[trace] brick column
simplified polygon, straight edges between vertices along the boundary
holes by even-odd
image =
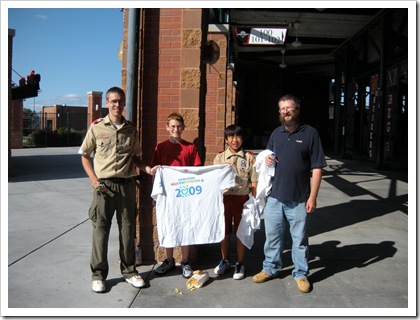
[[[87,121],[87,127],[88,129],[94,120],[102,117],[102,92],[92,91],[87,93],[88,95],[88,100]]]
[[[234,88],[232,85],[232,70],[227,69],[227,40],[228,32],[227,25],[210,25],[207,40],[216,42],[220,49],[220,53],[218,61],[212,65],[208,64],[206,78],[207,84],[206,107],[206,137],[205,141],[207,156],[206,161],[206,165],[211,165],[217,153],[225,149],[224,136],[224,130],[226,126],[235,123],[234,108]]]
[[[180,112],[185,120],[186,128],[182,138],[192,142],[197,142],[199,134],[200,82],[200,61],[202,37],[201,23],[202,17],[202,9],[185,9],[161,8],[161,9],[145,9],[144,37],[142,41],[144,68],[139,74],[139,83],[142,100],[140,104],[141,108],[140,138],[143,151],[143,161],[150,163],[154,148],[158,143],[168,139],[168,134],[165,128],[167,116],[173,112]],[[152,179],[146,177],[141,183],[140,194],[138,201],[140,209],[140,243],[144,262],[153,259],[161,262],[166,256],[165,249],[159,247],[157,236],[156,219],[154,208],[151,204],[150,194]],[[181,253],[178,247],[173,254],[178,263],[181,259]]]
[[[202,148],[198,139],[200,118],[199,114],[200,100],[201,75],[200,66],[202,38],[201,21],[202,23],[202,9],[182,9],[181,41],[180,72],[180,108],[179,112],[183,115],[186,125],[186,129],[183,134],[184,139],[195,143],[197,148]]]
[[[206,164],[212,163],[215,154],[224,147],[223,132],[226,125],[234,121],[232,113],[232,87],[227,86],[226,82],[231,82],[231,72],[226,69],[226,34],[220,33],[208,38],[202,29],[203,17],[203,9],[162,8],[158,9],[144,9],[141,14],[141,20],[139,32],[140,44],[140,60],[143,67],[139,71],[138,127],[141,147],[143,152],[142,160],[149,165],[156,144],[169,138],[165,128],[167,116],[173,112],[180,112],[185,119],[186,129],[183,134],[184,139],[195,143]],[[156,224],[156,215],[150,196],[153,179],[147,175],[143,175],[139,182],[137,201],[139,216],[137,223],[137,244],[141,249],[143,262],[162,261],[166,256],[165,249],[159,247]],[[217,42],[221,50],[219,61],[213,65],[202,65],[202,46],[211,39]],[[122,87],[126,86],[126,55],[128,12],[126,8],[124,14]],[[181,253],[178,247],[173,254],[178,263],[181,259]],[[190,260],[194,261],[196,252],[194,248],[190,253]]]

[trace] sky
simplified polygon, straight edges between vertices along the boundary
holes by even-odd
[[[121,75],[122,63],[118,58],[118,50],[122,40],[123,32],[123,13],[121,8],[94,8],[106,2],[95,2],[88,8],[74,8],[80,5],[77,1],[70,1],[65,9],[49,8],[19,8],[7,7],[8,28],[16,29],[13,43],[12,80],[17,84],[21,75],[25,77],[33,70],[41,75],[40,90],[37,97],[24,100],[24,107],[38,112],[41,106],[50,106],[58,104],[65,104],[71,106],[87,106],[87,92],[94,91],[102,91],[104,100],[106,90],[112,86],[121,86]],[[22,1],[8,1],[12,3],[18,3]],[[128,5],[122,1],[121,6]],[[35,2],[30,1],[30,7]],[[86,1],[82,5],[86,7]],[[162,1],[160,5],[166,2]]]
[[[102,91],[104,99],[107,89],[113,86],[121,86],[121,75],[122,63],[118,58],[118,50],[123,38],[123,22],[124,16],[121,8],[98,8],[84,9],[68,8],[62,9],[32,8],[22,9],[8,8],[8,28],[16,29],[13,41],[12,80],[17,84],[21,76],[26,77],[32,70],[41,75],[40,90],[36,98],[29,98],[24,101],[24,107],[38,112],[41,106],[50,106],[58,104],[65,104],[71,106],[87,106],[87,93],[91,91]]]

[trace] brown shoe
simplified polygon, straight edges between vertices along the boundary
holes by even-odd
[[[306,277],[303,277],[296,280],[298,290],[303,293],[308,293],[310,291],[311,287],[310,283]]]
[[[274,278],[275,277],[268,274],[263,271],[261,271],[261,272],[253,276],[253,282],[257,283],[261,283],[265,282]]]

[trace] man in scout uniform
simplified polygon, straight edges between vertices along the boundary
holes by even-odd
[[[107,258],[107,249],[112,219],[115,211],[120,235],[119,239],[120,269],[125,281],[138,288],[145,286],[145,282],[137,272],[135,264],[135,238],[136,196],[135,177],[137,173],[136,168],[153,175],[156,169],[145,165],[140,159],[141,151],[139,143],[139,137],[135,127],[122,116],[125,105],[125,93],[120,87],[111,87],[106,94],[106,102],[109,112],[107,116],[94,121],[90,127],[79,151],[81,158],[82,165],[91,182],[94,191],[92,204],[89,210],[89,217],[93,224],[92,251],[90,265],[92,273],[92,290],[96,292],[105,292],[105,281],[108,275],[109,269]],[[94,151],[93,167],[89,158]]]
[[[232,232],[232,224],[233,222],[235,235],[241,220],[243,205],[249,198],[250,192],[255,198],[258,178],[254,165],[255,158],[253,153],[244,151],[242,147],[243,139],[243,131],[241,127],[237,125],[230,125],[225,130],[224,135],[227,146],[226,150],[217,154],[214,160],[214,164],[229,164],[236,170],[236,183],[235,187],[225,190],[224,194],[225,218],[225,237],[221,244],[222,259],[219,264],[214,270],[215,274],[224,274],[230,267],[229,250],[230,236]],[[245,268],[243,264],[246,248],[237,237],[236,245],[237,253],[237,261],[235,265],[233,279],[239,280],[244,278]]]

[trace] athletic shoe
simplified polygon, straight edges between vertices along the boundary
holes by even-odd
[[[230,267],[230,260],[224,259],[222,259],[219,264],[214,270],[214,273],[218,275],[221,275],[225,273]]]
[[[174,259],[170,260],[171,259],[165,259],[161,265],[156,269],[153,271],[157,274],[164,274],[170,271],[175,269],[175,263]]]
[[[101,280],[93,280],[92,283],[92,289],[94,292],[101,293],[105,292],[105,281]]]
[[[244,278],[245,272],[245,268],[243,264],[241,263],[236,263],[234,270],[234,272],[233,279],[238,280],[240,280]]]
[[[183,261],[182,263],[181,261],[181,265],[182,275],[183,277],[188,279],[188,278],[192,277],[193,273],[193,271],[188,261]]]
[[[136,275],[132,277],[127,279],[126,277],[125,281],[129,283],[133,286],[137,288],[141,288],[141,287],[145,286],[145,282],[144,281],[140,275]]]

